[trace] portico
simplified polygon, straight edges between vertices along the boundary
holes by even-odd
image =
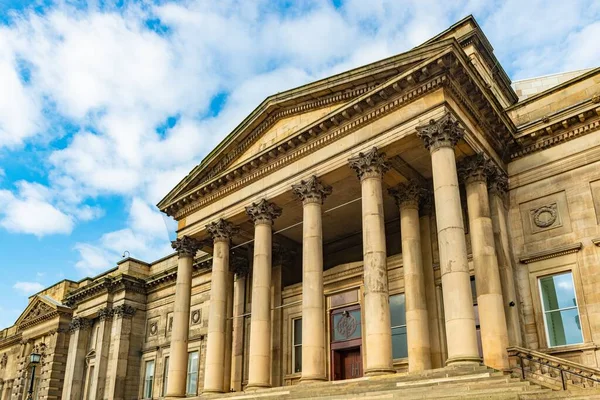
[[[193,240],[203,252],[196,255],[198,262],[212,266],[203,392],[257,390],[282,383],[309,383],[368,375],[389,374],[399,370],[421,371],[446,365],[485,364],[496,369],[507,369],[508,328],[503,295],[508,278],[501,280],[494,233],[501,229],[492,220],[488,190],[506,169],[496,149],[508,129],[476,76],[471,74],[463,50],[450,43],[426,45],[386,64],[369,66],[377,81],[366,85],[356,72],[344,74],[330,81],[331,94],[316,95],[320,82],[292,91],[293,100],[268,99],[250,119],[246,128],[242,127],[164,199],[160,206],[179,221],[179,240]],[[228,260],[235,251],[249,264],[249,274],[229,283],[233,270]],[[275,106],[290,111],[270,121],[259,110]],[[473,301],[472,279],[477,289],[478,318]],[[179,325],[174,325],[173,337],[185,337],[185,333],[175,332]],[[172,365],[171,374],[181,372]],[[281,252],[297,256],[280,257]],[[470,92],[469,102],[462,94]]]

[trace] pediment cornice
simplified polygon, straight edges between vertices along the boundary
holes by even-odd
[[[36,296],[23,312],[15,324],[20,332],[21,331],[44,322],[63,315],[70,315],[72,311],[68,307],[52,304],[46,301],[41,296]]]
[[[282,141],[273,145],[245,162],[228,169],[212,179],[189,190],[161,208],[162,211],[179,219],[212,202],[324,146],[389,113],[398,109],[435,90],[445,87],[449,88],[473,115],[492,140],[494,146],[502,155],[503,143],[512,139],[515,127],[504,113],[498,101],[489,90],[456,41],[452,39],[445,42],[446,46],[416,66],[386,81],[370,91],[296,132]]]

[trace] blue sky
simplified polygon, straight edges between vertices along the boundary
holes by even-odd
[[[76,280],[113,267],[125,251],[148,262],[169,253],[173,225],[157,211],[154,205],[267,95],[405,51],[433,36],[468,14],[475,15],[511,78],[518,79],[600,65],[600,1],[430,1],[426,0],[220,1],[0,0],[0,329],[13,323],[25,306],[29,295],[64,278]]]

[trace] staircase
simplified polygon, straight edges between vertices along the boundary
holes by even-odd
[[[600,386],[600,370],[533,350],[520,347],[513,347],[508,349],[509,356],[513,376],[528,380],[541,386],[555,390],[581,391],[587,389],[594,389],[599,390]]]
[[[568,391],[554,392],[548,388],[544,388],[529,381],[490,369],[484,366],[464,367],[450,367],[415,373],[408,373],[361,378],[349,380],[290,386],[267,389],[255,392],[233,393],[205,396],[200,398],[215,399],[258,399],[265,400],[274,399],[278,400],[289,399],[312,399],[316,398],[329,400],[348,399],[371,399],[376,400],[401,399],[405,400],[422,399],[445,399],[449,400],[468,399],[508,400],[585,399],[600,400],[600,391],[593,389],[589,391]]]

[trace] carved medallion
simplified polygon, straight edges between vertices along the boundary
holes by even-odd
[[[155,336],[158,332],[158,322],[156,321],[154,321],[149,324],[149,328],[148,333],[149,331],[149,336]]]
[[[344,312],[342,316],[336,325],[336,331],[343,337],[347,339],[351,337],[355,333],[358,326],[357,320],[348,312]]]
[[[542,206],[538,208],[531,211],[533,221],[536,226],[540,228],[547,228],[551,226],[556,222],[558,214],[557,207],[557,203],[552,203],[554,204]]]
[[[201,322],[201,318],[202,314],[200,309],[196,310],[194,310],[191,314],[191,324],[194,325],[198,324]]]

